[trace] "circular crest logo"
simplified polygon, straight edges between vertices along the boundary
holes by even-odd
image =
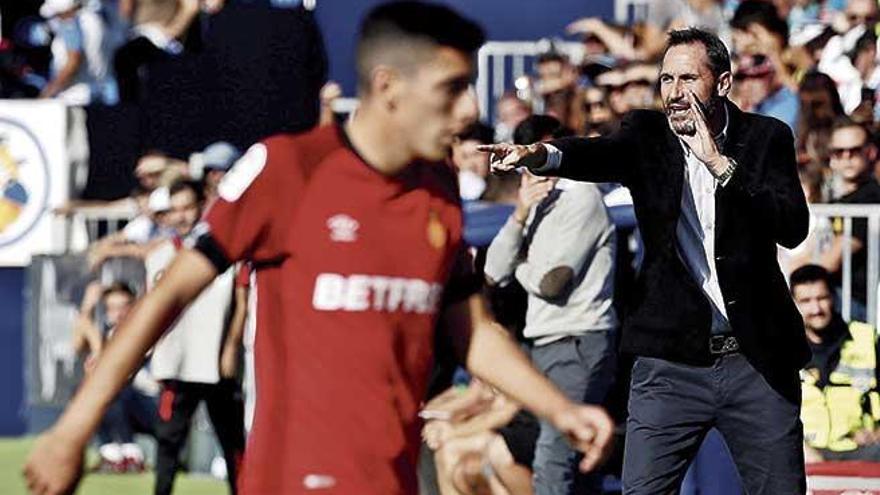
[[[47,158],[36,136],[27,128],[11,120],[0,118],[0,247],[5,247],[17,241],[29,233],[36,225],[48,207],[49,187],[49,171]]]

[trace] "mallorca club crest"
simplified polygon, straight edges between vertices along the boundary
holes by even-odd
[[[47,208],[49,188],[49,180],[48,165],[45,154],[35,136],[26,128],[12,121],[0,118],[0,247],[8,246],[28,234],[36,225]]]

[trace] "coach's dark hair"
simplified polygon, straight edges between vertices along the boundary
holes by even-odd
[[[668,41],[663,54],[664,58],[670,47],[695,43],[703,44],[708,57],[710,69],[716,79],[725,72],[731,72],[731,66],[730,56],[727,48],[724,44],[718,37],[711,33],[697,28],[688,28],[684,29],[671,31],[668,36]]]
[[[545,115],[533,115],[522,121],[515,129],[513,133],[513,140],[516,145],[526,145],[536,143],[546,137],[558,138],[570,136],[574,134],[557,119],[551,116]]]
[[[808,264],[796,269],[790,276],[790,289],[793,295],[796,287],[800,285],[809,284],[817,282],[824,282],[830,292],[834,287],[831,274],[823,267],[815,264]]]
[[[205,198],[203,187],[200,182],[189,179],[177,179],[169,185],[169,196],[172,196],[184,190],[190,190],[195,194],[197,202],[202,203]]]
[[[426,2],[408,0],[388,3],[377,7],[368,13],[360,27],[356,50],[359,87],[363,90],[368,89],[370,74],[375,65],[376,57],[394,50],[407,56],[409,63],[421,56],[418,44],[450,47],[468,54],[475,52],[485,41],[485,33],[479,25],[445,6]]]

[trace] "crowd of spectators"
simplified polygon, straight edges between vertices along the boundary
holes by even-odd
[[[729,45],[734,65],[732,100],[743,110],[774,117],[788,124],[795,136],[800,180],[809,203],[880,204],[880,59],[878,53],[880,10],[877,0],[653,0],[635,23],[620,25],[594,17],[574,20],[566,30],[582,42],[581,50],[572,53],[553,44],[536,58],[532,72],[492,104],[493,114],[466,130],[453,145],[451,160],[457,169],[466,216],[466,236],[481,267],[495,235],[510,218],[522,225],[533,222],[536,207],[558,184],[545,184],[541,196],[528,196],[535,184],[515,173],[489,174],[488,158],[476,146],[496,142],[529,143],[566,135],[602,136],[614,132],[626,111],[659,108],[658,65],[668,30],[692,25],[714,32]],[[4,33],[0,49],[0,97],[57,98],[70,105],[111,104],[139,97],[143,64],[198,48],[203,21],[224,8],[224,0],[45,0],[37,18],[26,19],[14,33]],[[532,493],[529,471],[539,427],[504,398],[476,382],[464,393],[451,391],[439,396],[426,408],[443,414],[429,422],[424,434],[427,445],[436,451],[440,493]],[[134,218],[123,229],[90,245],[88,260],[96,268],[113,257],[145,258],[176,235],[171,189],[187,179],[199,179],[207,202],[216,195],[218,183],[240,154],[234,145],[219,141],[186,162],[153,150],[142,154],[134,171],[137,184],[130,197],[110,203],[75,202],[68,208],[128,208]],[[845,250],[852,252],[850,319],[863,322],[867,317],[867,244],[879,239],[868,239],[867,221],[853,221],[851,238],[845,238],[841,219],[813,218],[809,237],[796,249],[779,251],[786,275],[808,266],[802,286],[821,282],[823,302],[841,293]],[[638,267],[639,241],[632,217],[615,213],[629,203],[627,191],[615,184],[600,184],[597,189],[617,230],[617,250],[611,249],[614,305],[620,318],[626,318],[621,303]],[[97,285],[90,290],[75,332],[79,350],[94,356],[136,294],[123,285]],[[498,319],[513,331],[527,349],[530,345],[525,309],[531,293],[512,271],[504,275],[513,283],[488,289]],[[144,456],[132,445],[131,428],[111,418],[103,437],[102,461],[113,470],[142,469]],[[339,86],[331,83],[320,93],[320,125],[333,125],[332,102],[343,94]],[[877,451],[866,446],[880,443],[873,416],[863,429],[855,428],[860,453]],[[148,380],[119,399],[119,411],[159,389]],[[839,311],[821,307],[826,321],[807,330],[819,335],[830,319],[844,333]],[[510,270],[539,254],[517,247],[510,252]],[[566,248],[546,239],[545,258]],[[617,391],[610,390],[607,401],[622,415]],[[795,291],[795,297],[807,318],[807,296]],[[822,459],[822,451],[810,447],[810,460]],[[823,368],[821,383],[825,385],[833,374]],[[570,275],[581,280],[589,265]],[[99,312],[108,313],[103,322],[96,323]],[[617,382],[626,382],[625,372],[618,373]],[[41,49],[52,55],[40,58]]]

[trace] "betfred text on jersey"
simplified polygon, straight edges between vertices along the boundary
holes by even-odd
[[[356,274],[347,276],[333,273],[321,273],[316,278],[313,299],[313,307],[320,311],[348,311],[352,312],[369,311],[393,312],[398,311],[427,314],[436,312],[442,293],[442,285],[419,279]]]

